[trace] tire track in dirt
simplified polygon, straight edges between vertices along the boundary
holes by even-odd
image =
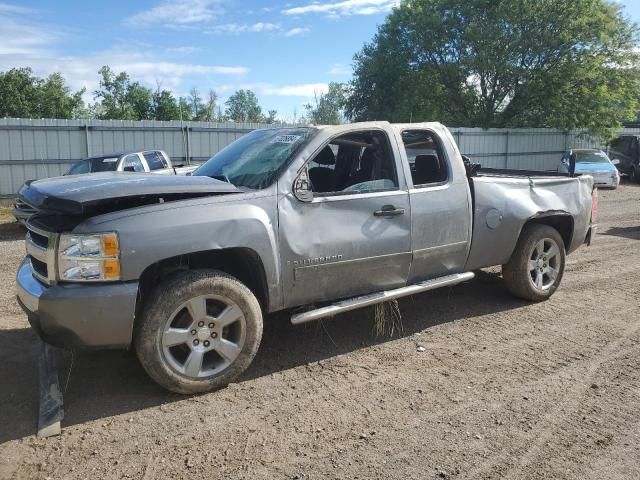
[[[562,429],[560,423],[566,423],[565,428],[571,428],[575,430],[571,417],[579,408],[584,397],[591,387],[592,382],[603,363],[611,361],[626,355],[637,348],[637,342],[623,350],[623,344],[640,331],[640,325],[636,324],[632,326],[620,337],[610,342],[593,357],[570,367],[575,376],[580,378],[580,382],[575,382],[563,395],[561,399],[542,417],[528,437],[535,437],[531,444],[514,446],[489,462],[480,466],[468,473],[469,478],[478,478],[486,476],[490,471],[497,469],[499,463],[513,464],[505,471],[501,469],[500,474],[506,478],[522,478],[521,473],[538,460],[543,453],[544,445],[555,436],[557,431]],[[542,378],[541,381],[548,382],[550,378]],[[511,462],[513,458],[517,458],[517,462]],[[583,374],[578,375],[582,370]],[[524,452],[519,452],[524,448]]]

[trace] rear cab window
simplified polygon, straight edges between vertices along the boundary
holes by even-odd
[[[156,151],[152,151],[146,152],[143,155],[148,165],[150,171],[168,168],[166,161],[164,157],[160,152]]]
[[[450,170],[447,159],[439,139],[434,133],[428,130],[415,129],[408,129],[401,132],[404,147],[410,168],[413,184],[416,188],[440,185],[447,183],[450,177]]]

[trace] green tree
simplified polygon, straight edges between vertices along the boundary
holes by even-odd
[[[33,118],[38,117],[38,80],[32,73],[31,68],[15,68],[0,74],[0,117]]]
[[[192,87],[189,93],[189,101],[192,114],[193,120],[199,120],[201,115],[205,108],[201,95],[197,87]]]
[[[190,97],[189,97],[193,120],[211,122],[216,120],[216,110],[218,97],[216,92],[212,89],[209,90],[208,96],[204,98],[196,87],[193,87],[190,91]]]
[[[76,118],[84,108],[84,103],[82,97],[86,91],[84,88],[72,94],[70,89],[66,84],[64,79],[60,73],[52,73],[47,79],[40,83],[39,102],[39,116],[42,118],[52,118],[65,119]]]
[[[640,83],[635,68],[637,64],[638,28],[624,14],[619,4],[605,0],[406,0],[390,14],[373,39],[355,57],[355,70],[346,112],[350,119],[384,119],[392,121],[411,121],[438,120],[455,126],[587,128],[605,137],[623,120],[631,118],[638,109]]]
[[[176,118],[177,120],[190,121],[193,119],[193,115],[190,102],[188,98],[180,97],[178,101],[178,115]]]
[[[343,84],[335,82],[331,82],[326,93],[314,94],[314,104],[306,104],[305,107],[309,121],[316,125],[336,125],[342,123],[344,116],[343,110],[345,105],[346,98],[345,94],[346,90]]]
[[[152,115],[152,105],[153,95],[150,89],[144,87],[138,82],[131,82],[129,75],[125,72],[121,72],[116,75],[108,66],[103,66],[99,72],[101,76],[100,84],[100,88],[94,92],[94,97],[99,100],[99,117],[105,119],[136,120],[141,120],[150,119]]]
[[[201,120],[204,121],[211,122],[216,120],[216,111],[218,96],[216,92],[210,88],[208,96],[204,104],[204,108]]]
[[[35,76],[30,68],[15,68],[5,72],[0,72],[0,117],[39,118],[55,118],[66,119],[75,118],[84,112],[84,104],[82,97],[85,89],[72,93],[61,74],[55,72],[45,79]]]
[[[153,93],[152,108],[152,116],[154,120],[175,120],[180,118],[180,112],[178,103],[172,93],[167,90],[161,90],[159,88]]]
[[[250,90],[243,90],[241,89],[234,93],[226,102],[226,114],[233,122],[260,122],[264,120],[262,109],[259,104],[255,93]]]
[[[277,110],[273,109],[274,110],[268,110],[267,114],[268,115],[264,117],[264,123],[271,124],[277,123],[276,122]]]

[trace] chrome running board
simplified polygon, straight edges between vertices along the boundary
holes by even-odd
[[[301,324],[364,307],[436,289],[443,287],[455,285],[473,279],[475,275],[472,271],[464,273],[456,274],[441,277],[392,290],[379,292],[356,297],[338,302],[332,305],[296,314],[291,317],[291,323],[295,325]]]

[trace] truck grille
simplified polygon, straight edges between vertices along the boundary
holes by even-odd
[[[14,207],[24,212],[26,212],[32,214],[36,213],[37,210],[26,203],[18,200],[16,200],[14,204]]]
[[[37,275],[43,278],[48,278],[48,268],[47,264],[33,257],[31,257],[31,261],[33,272]]]
[[[29,231],[28,235],[33,243],[39,247],[43,249],[47,249],[48,247],[49,238],[46,236],[41,234],[34,231]]]
[[[34,226],[28,221],[27,225],[28,232],[25,239],[26,249],[27,254],[31,261],[33,272],[33,276],[37,279],[46,284],[51,284],[55,282],[56,262],[56,249],[58,238],[58,234],[42,230]]]

